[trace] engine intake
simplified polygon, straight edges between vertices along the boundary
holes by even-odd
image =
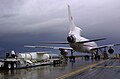
[[[73,43],[77,40],[76,39],[75,37],[71,35],[72,36],[68,36],[67,39],[68,42]]]
[[[110,54],[113,54],[114,50],[113,48],[109,48],[108,51]]]

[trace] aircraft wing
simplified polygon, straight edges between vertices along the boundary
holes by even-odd
[[[67,42],[39,42],[39,44],[70,44]],[[79,43],[84,43],[96,41],[105,40],[107,38],[102,38],[100,39],[96,39],[84,41],[76,42]]]
[[[96,47],[97,48],[90,49],[93,50],[100,49],[110,47],[116,46],[120,45],[120,43],[116,43],[116,44],[105,45]]]
[[[34,48],[43,48],[52,49],[56,49],[61,50],[59,49],[70,50],[74,50],[72,48],[68,47],[60,47],[48,46],[32,46],[26,45],[23,47]]]

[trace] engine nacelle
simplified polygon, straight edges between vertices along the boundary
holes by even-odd
[[[108,51],[111,55],[112,53],[113,55],[114,49],[110,47],[108,50]]]
[[[67,40],[68,42],[73,43],[77,40],[76,39],[73,35],[69,36],[68,35]]]
[[[60,54],[64,56],[66,56],[68,53],[68,51],[64,49],[60,49]]]

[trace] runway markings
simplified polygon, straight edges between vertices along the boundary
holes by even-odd
[[[98,65],[99,64],[103,63],[109,60],[110,59],[106,60],[103,60],[97,63],[92,64],[82,68],[72,72],[64,75],[57,78],[55,79],[63,79],[71,76],[84,71],[90,68],[92,68]]]

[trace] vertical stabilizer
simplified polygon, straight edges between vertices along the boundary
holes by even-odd
[[[69,22],[70,26],[69,24],[70,28],[70,30],[69,35],[73,35],[73,34],[77,35],[81,35],[80,34],[82,30],[78,27],[76,26],[73,20],[73,16],[72,18],[71,13],[70,6],[68,4],[68,12]]]

